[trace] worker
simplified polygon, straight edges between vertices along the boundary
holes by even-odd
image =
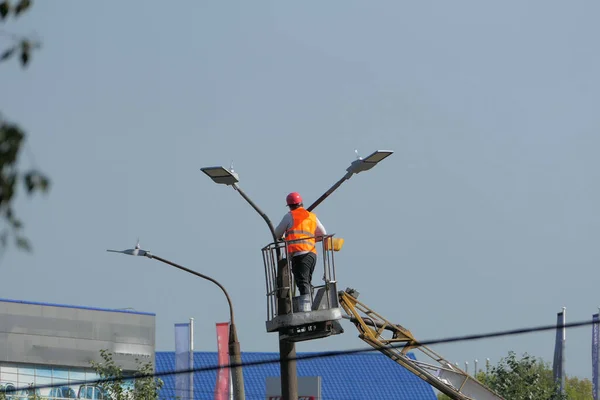
[[[301,196],[296,192],[292,192],[286,196],[286,203],[290,210],[283,218],[275,230],[276,238],[281,239],[285,236],[285,240],[289,242],[288,246],[288,258],[291,262],[293,276],[301,295],[310,294],[312,277],[317,259],[316,242],[321,241],[323,236],[326,235],[326,230],[314,213],[308,211],[304,208]]]

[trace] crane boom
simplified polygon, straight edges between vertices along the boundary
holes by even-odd
[[[432,350],[421,344],[416,340],[410,331],[398,324],[393,324],[365,305],[357,300],[358,292],[353,289],[347,289],[339,292],[339,301],[341,306],[347,314],[347,319],[354,323],[359,332],[359,337],[364,341],[443,393],[456,400],[502,400],[504,399],[459,368],[453,365]],[[407,355],[410,350],[419,351],[428,358],[429,363],[412,359]],[[392,332],[391,337],[387,338],[384,334]]]

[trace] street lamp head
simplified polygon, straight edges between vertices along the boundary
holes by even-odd
[[[384,159],[393,154],[393,151],[383,150],[377,150],[365,158],[360,158],[354,161],[346,170],[349,174],[357,174],[361,172],[366,171],[372,168]]]
[[[230,186],[234,185],[239,182],[238,174],[221,166],[215,167],[205,167],[200,169],[207,175],[216,183],[221,184],[225,184]]]
[[[135,256],[144,256],[152,258],[151,253],[140,248],[139,239],[135,247],[136,248],[131,249],[121,250],[122,251],[116,250],[112,250],[108,249],[107,252],[111,252],[118,253]]]
[[[123,254],[135,256],[148,256],[151,254],[150,253],[144,250],[138,249],[115,250],[107,249],[107,252],[121,253]]]

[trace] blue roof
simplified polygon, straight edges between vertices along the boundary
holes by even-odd
[[[382,354],[376,353],[369,353],[297,360],[297,376],[321,376],[321,399],[385,399],[436,400],[434,388]],[[266,376],[279,376],[279,353],[247,353],[242,354],[242,363],[270,360],[277,361],[272,363],[243,367],[245,388],[246,400],[264,400],[266,396]],[[194,399],[213,399],[216,379],[216,371],[208,371],[194,373]],[[175,371],[175,352],[156,352],[155,366],[157,372]],[[217,365],[217,352],[194,352],[194,368],[205,368]],[[164,383],[160,398],[175,398],[175,375],[166,375],[161,377]],[[298,353],[299,356],[317,353]],[[409,353],[410,358],[415,358]]]

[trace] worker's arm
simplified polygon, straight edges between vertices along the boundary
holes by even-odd
[[[316,222],[317,224],[315,232],[316,241],[321,241],[323,236],[324,236],[327,234],[325,228],[318,218],[316,218]]]
[[[279,240],[283,238],[283,236],[288,229],[292,226],[293,221],[290,213],[286,213],[288,214],[285,214],[281,221],[275,229],[275,235],[277,240]]]

